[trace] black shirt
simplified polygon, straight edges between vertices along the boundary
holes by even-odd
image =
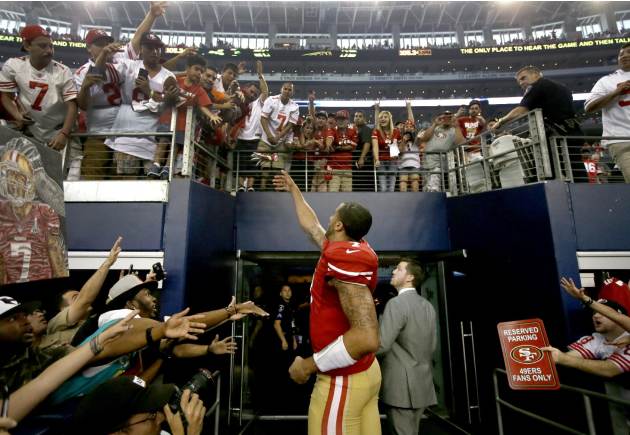
[[[294,316],[294,310],[292,306],[288,303],[283,300],[279,303],[275,320],[280,320],[281,324],[281,328],[285,335],[285,337],[291,346],[292,345],[290,341],[294,334],[295,325]]]
[[[550,123],[564,125],[566,120],[574,119],[575,115],[573,107],[573,100],[571,91],[565,86],[554,81],[545,78],[541,78],[527,89],[519,105],[531,110],[539,108],[542,109],[545,120]]]
[[[365,143],[371,143],[372,129],[365,124],[361,126],[355,126],[358,134],[358,143],[356,148],[353,153],[354,160],[358,160],[360,158],[363,147]],[[371,152],[368,152],[366,156],[366,162],[371,160]]]

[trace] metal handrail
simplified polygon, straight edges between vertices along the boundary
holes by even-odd
[[[214,434],[219,435],[219,420],[220,416],[219,412],[220,410],[221,374],[219,370],[217,370],[210,375],[215,382],[216,388],[216,395],[215,400],[212,405],[208,407],[204,418],[210,417],[209,416],[214,413]]]
[[[493,374],[493,379],[499,435],[504,435],[503,421],[501,410],[501,405],[521,414],[569,433],[577,435],[595,435],[595,427],[592,408],[590,400],[591,397],[630,407],[630,401],[616,398],[597,392],[567,385],[560,384],[560,389],[563,390],[577,393],[582,395],[584,402],[585,409],[588,428],[588,432],[583,432],[560,423],[519,407],[501,398],[499,392],[498,380],[497,373],[501,373],[507,376],[506,370],[495,368]]]

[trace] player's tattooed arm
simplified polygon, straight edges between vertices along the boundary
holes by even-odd
[[[52,277],[64,277],[68,275],[68,272],[64,255],[64,245],[62,239],[57,235],[51,235],[48,239],[48,251],[52,272]]]
[[[379,346],[379,327],[373,299],[368,287],[360,285],[345,282],[334,279],[331,282],[337,290],[342,308],[350,324],[350,329],[344,334],[343,339],[344,344],[348,352],[354,360],[359,359],[366,354],[376,352]]]

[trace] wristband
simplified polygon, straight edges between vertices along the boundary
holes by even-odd
[[[152,327],[145,329],[145,335],[147,343],[147,346],[152,347],[150,346],[154,346],[157,342],[153,339],[152,334],[153,327],[152,329]]]
[[[103,347],[99,344],[98,340],[98,336],[97,336],[92,339],[89,341],[90,348],[94,356],[98,355],[103,349]]]
[[[356,363],[357,361],[352,358],[348,352],[343,342],[343,336],[339,336],[337,339],[320,351],[314,354],[313,357],[315,364],[320,371],[324,373],[335,369],[347,367]]]

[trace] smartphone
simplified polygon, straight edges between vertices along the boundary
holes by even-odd
[[[138,78],[142,77],[143,78],[147,80],[149,79],[149,74],[148,70],[144,69],[145,68],[140,68],[138,74]]]
[[[152,270],[155,274],[156,276],[156,280],[159,281],[163,280],[165,276],[163,268],[160,262],[156,263],[152,265]]]
[[[10,395],[9,390],[7,385],[3,385],[1,393],[2,393],[1,397],[2,401],[2,407],[1,416],[4,417],[8,417],[9,405],[9,401]]]
[[[103,80],[106,80],[106,75],[105,70],[103,67],[99,67],[95,65],[91,65],[88,70],[88,74],[100,76]]]
[[[128,271],[128,274],[132,274],[133,272],[133,266],[134,268],[133,264],[131,264]]]

